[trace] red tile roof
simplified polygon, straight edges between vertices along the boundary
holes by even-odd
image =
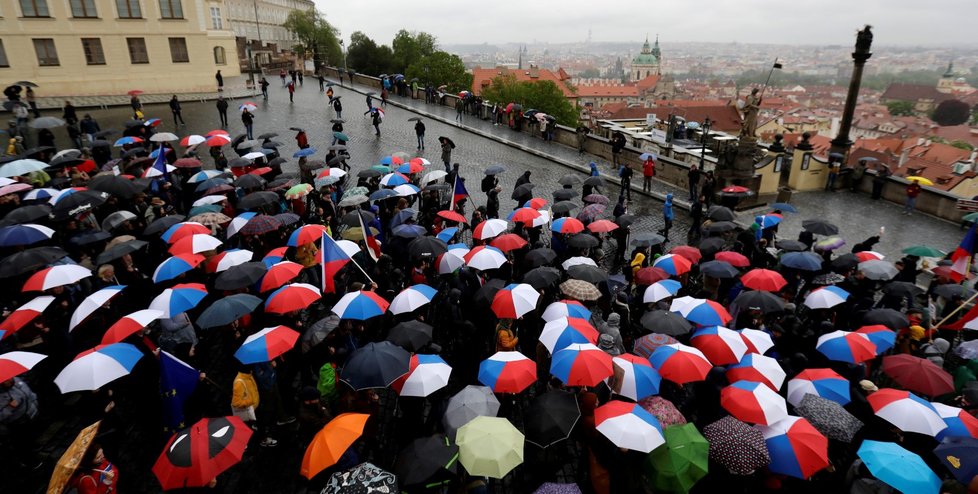
[[[953,99],[952,95],[939,92],[935,87],[926,85],[921,85],[897,83],[892,83],[886,90],[881,97],[882,99],[891,100],[913,101],[924,100],[932,100],[935,102],[940,102],[949,99]]]
[[[501,76],[506,76],[510,75],[515,76],[517,80],[522,82],[545,81],[549,81],[554,82],[567,98],[576,98],[576,94],[552,71],[545,69],[529,69],[519,70],[502,67],[488,69],[478,68],[472,69],[473,78],[472,92],[476,95],[480,95],[483,87],[488,87],[494,78]]]
[[[673,114],[680,116],[688,121],[703,122],[708,116],[713,122],[713,129],[726,132],[739,132],[741,127],[741,117],[738,111],[731,105],[680,107],[670,106],[671,101],[664,101],[654,108],[624,108],[612,113],[610,119],[644,119],[647,113],[655,113],[660,118],[665,119],[668,115]]]
[[[607,84],[596,84],[594,85],[578,85],[576,88],[576,93],[578,97],[632,97],[636,98],[640,95],[638,89],[635,85]]]
[[[635,84],[639,91],[643,92],[656,87],[660,79],[660,75],[650,75],[640,80],[635,82]]]

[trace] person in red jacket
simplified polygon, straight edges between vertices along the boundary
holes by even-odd
[[[922,190],[922,188],[917,181],[911,181],[906,188],[906,199],[903,214],[911,215],[915,207],[916,199]]]
[[[306,134],[303,130],[299,130],[295,138],[297,144],[300,149],[304,149],[309,147],[308,139]]]
[[[651,189],[651,183],[652,179],[655,175],[655,168],[656,164],[654,158],[650,155],[643,163],[643,191],[648,193]]]
[[[116,492],[116,487],[118,483],[118,469],[105,458],[102,448],[96,444],[92,444],[80,462],[78,472],[74,478],[72,484],[79,494],[107,494]]]

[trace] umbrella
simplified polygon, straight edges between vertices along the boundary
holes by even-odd
[[[409,371],[411,356],[407,351],[388,341],[378,343],[372,342],[358,349],[351,354],[341,373],[341,380],[345,382],[355,390],[386,387]]]
[[[327,468],[336,464],[344,454],[362,434],[367,421],[371,417],[367,414],[355,413],[344,413],[337,416],[323,427],[315,436],[307,447],[301,465],[300,472],[305,478],[311,479]]]
[[[734,417],[745,422],[769,426],[788,417],[785,400],[774,389],[763,383],[740,380],[735,382],[721,390],[721,405]]]
[[[656,418],[638,404],[615,400],[612,400],[596,409],[594,413],[596,429],[618,447],[648,453],[665,443],[661,426]]]
[[[675,296],[681,288],[681,283],[675,280],[664,279],[656,282],[648,286],[645,291],[643,297],[643,303],[654,303],[667,298]]]
[[[154,283],[159,283],[177,278],[179,276],[195,268],[206,259],[204,256],[195,254],[188,254],[175,255],[166,259],[158,265],[153,274],[152,278]]]
[[[212,256],[207,262],[206,271],[210,273],[222,273],[234,267],[239,266],[250,261],[253,257],[253,252],[242,249],[231,249]]]
[[[175,224],[169,228],[161,235],[161,239],[168,243],[173,244],[185,238],[195,235],[209,235],[211,232],[210,228],[198,223],[192,222],[183,222]]]
[[[455,437],[458,429],[479,416],[488,416],[493,417],[498,413],[500,405],[490,389],[483,386],[468,385],[450,399],[447,405],[442,419],[446,434],[450,437]]]
[[[631,237],[631,244],[635,246],[644,247],[649,247],[661,244],[665,242],[665,238],[663,236],[650,232],[642,232],[644,233],[633,234]]]
[[[788,283],[781,274],[776,271],[758,268],[748,272],[741,277],[741,281],[745,287],[755,290],[761,290],[773,292],[777,292]]]
[[[255,209],[267,205],[275,204],[279,202],[279,197],[276,193],[268,191],[259,191],[248,194],[237,202],[237,209],[242,210]]]
[[[921,457],[894,443],[864,440],[857,452],[866,467],[873,476],[892,487],[906,493],[937,494],[941,487],[941,480],[929,467]]]
[[[242,364],[251,364],[265,362],[272,360],[292,349],[299,337],[299,333],[287,327],[279,325],[274,327],[265,328],[247,337],[234,355]]]
[[[889,388],[884,388],[872,393],[867,398],[877,416],[889,422],[904,432],[915,432],[931,436],[935,436],[947,427],[943,420],[931,404],[910,392]]]
[[[426,345],[431,341],[433,332],[433,327],[419,320],[412,320],[399,323],[391,328],[388,334],[387,340],[409,351],[417,351]]]
[[[582,301],[592,301],[600,299],[601,295],[597,288],[593,284],[580,280],[570,279],[561,283],[559,287],[562,293],[570,298]]]
[[[584,264],[571,266],[567,271],[570,278],[581,280],[597,285],[597,284],[608,281],[608,272],[595,266]]]
[[[593,386],[613,374],[613,369],[611,356],[590,343],[573,343],[557,351],[553,354],[550,368],[551,374],[565,384],[571,386]]]
[[[605,205],[609,204],[610,200],[606,196],[599,194],[589,194],[582,199],[585,204],[598,204]]]
[[[728,263],[720,260],[715,260],[702,263],[699,268],[701,273],[707,276],[720,279],[728,279],[736,277],[740,272],[735,267]]]
[[[818,288],[810,292],[806,297],[804,304],[808,307],[814,309],[826,309],[834,307],[845,302],[850,294],[846,291],[838,287],[832,285]]]
[[[798,414],[805,418],[820,432],[829,438],[847,443],[851,442],[856,433],[863,427],[863,423],[847,411],[839,403],[814,394],[806,394],[795,409]]]
[[[253,295],[241,293],[232,295],[219,299],[209,306],[195,321],[196,325],[202,329],[222,326],[230,324],[234,321],[254,311],[261,303],[261,299]]]
[[[70,482],[74,477],[75,473],[86,454],[90,446],[95,439],[101,422],[99,421],[82,429],[75,438],[62,455],[56,464],[53,472],[49,481],[47,493],[64,493]]]
[[[893,309],[884,308],[882,309],[874,309],[866,313],[863,318],[863,324],[870,325],[881,324],[895,331],[901,330],[910,326],[910,322],[906,315]]]
[[[444,388],[448,384],[452,369],[442,358],[437,355],[416,354],[411,356],[408,372],[391,383],[390,387],[402,396],[409,397],[425,397],[438,390]]]
[[[128,254],[131,254],[139,250],[149,244],[145,241],[139,240],[129,240],[109,247],[105,250],[97,257],[96,262],[99,265],[105,264],[121,258]]]
[[[514,468],[523,462],[523,450],[524,436],[506,419],[497,417],[479,416],[458,429],[456,441],[459,448],[459,461],[470,475],[503,478]]]
[[[659,373],[664,378],[680,385],[686,383],[704,380],[713,366],[704,354],[696,348],[678,343],[658,346],[649,358],[653,366]]]
[[[551,264],[557,257],[556,252],[548,248],[537,248],[528,252],[524,257],[523,262],[530,267],[537,267]],[[480,226],[492,220],[485,221],[487,222],[480,223]]]
[[[266,300],[265,307],[265,311],[270,313],[283,314],[304,309],[321,298],[321,294],[319,288],[309,284],[303,283],[292,283],[282,286],[270,294]]]
[[[845,277],[839,274],[835,273],[824,273],[819,275],[818,275],[812,279],[812,285],[823,286],[833,285],[845,281]]]
[[[527,284],[510,284],[496,293],[493,299],[491,307],[496,316],[500,318],[518,319],[528,312],[534,310],[540,295],[533,287]]]
[[[714,222],[727,222],[734,221],[736,217],[733,211],[727,207],[718,205],[709,206],[707,213],[707,217]]]
[[[763,436],[759,430],[744,423],[730,415],[703,427],[703,435],[709,442],[709,458],[728,469],[732,473],[736,475],[749,475],[759,468],[766,466],[772,462]]]
[[[445,241],[434,237],[419,237],[412,240],[408,245],[408,253],[415,259],[420,259],[436,257],[447,252],[448,248]]]
[[[710,445],[693,424],[685,424],[666,428],[662,431],[665,441],[664,446],[654,450],[646,457],[645,464],[648,470],[647,479],[655,490],[680,493],[687,493],[708,471],[708,455],[710,451]]]
[[[818,338],[816,349],[831,360],[856,364],[870,360],[876,357],[876,347],[865,334],[838,330],[825,334]]]
[[[19,330],[24,326],[42,314],[54,300],[53,296],[44,295],[36,297],[30,301],[22,305],[12,312],[0,325],[0,339]]]
[[[678,312],[689,321],[700,326],[719,326],[724,325],[732,320],[732,317],[723,306],[713,300],[697,299],[688,296],[673,300],[670,309],[673,312]]]
[[[185,312],[193,308],[208,294],[203,284],[195,283],[188,283],[186,284],[179,284],[165,290],[151,301],[149,308],[163,312],[162,318],[171,318],[178,314]]]
[[[447,479],[455,476],[457,468],[458,452],[458,447],[450,442],[443,433],[416,439],[398,454],[394,469],[398,480],[402,486],[422,485],[432,483],[437,484],[437,479]]]
[[[10,351],[0,355],[0,382],[4,382],[30,370],[38,363],[47,356],[37,353],[22,351]]]
[[[0,166],[0,177],[9,178],[27,174],[38,171],[44,170],[48,165],[45,163],[37,160],[29,159],[20,159],[6,163]]]
[[[766,291],[760,291],[755,290],[742,292],[734,301],[737,306],[743,309],[754,310],[760,310],[766,314],[776,312],[783,311],[785,303],[784,300]]]
[[[1,225],[22,224],[36,221],[49,216],[51,212],[51,207],[46,204],[21,206],[4,216]]]
[[[115,285],[103,288],[85,298],[76,308],[71,316],[68,329],[70,332],[97,310],[107,303],[121,292],[127,286],[123,285]]]
[[[383,314],[389,308],[389,303],[374,292],[368,291],[348,292],[333,306],[332,311],[344,319],[366,320]]]
[[[583,231],[586,226],[578,219],[567,217],[556,219],[552,224],[551,229],[553,232],[566,234],[579,233]]]
[[[545,324],[538,340],[552,353],[562,350],[572,344],[585,343],[596,344],[599,336],[598,332],[586,319],[574,317],[560,317],[549,321]]]
[[[641,326],[650,331],[664,335],[673,336],[679,336],[688,333],[692,328],[692,324],[677,313],[661,310],[655,310],[644,313],[640,321]]]
[[[978,463],[974,460],[978,459],[978,440],[968,437],[951,437],[943,440],[934,450],[934,454],[959,482],[967,486],[978,474]]]
[[[949,373],[929,360],[906,354],[902,354],[884,357],[882,368],[885,373],[903,388],[929,396],[937,396],[953,392],[954,388],[953,378]]]
[[[573,189],[568,189],[559,189],[553,192],[553,197],[555,201],[569,201],[578,195]]]
[[[978,418],[972,415],[961,408],[945,405],[941,403],[933,402],[931,404],[936,410],[947,426],[947,428],[939,433],[936,437],[938,439],[961,437],[970,438],[978,438]]]
[[[464,255],[464,259],[469,267],[479,270],[486,270],[497,269],[507,262],[505,254],[497,248],[489,246],[477,246]]]
[[[50,239],[55,231],[45,226],[36,224],[18,224],[0,228],[0,246],[5,247],[28,245]]]
[[[562,300],[560,301],[551,303],[544,311],[541,317],[544,321],[549,322],[563,318],[578,318],[587,321],[591,316],[591,312],[579,302],[572,300]]]
[[[113,230],[126,222],[136,218],[136,215],[129,211],[124,210],[120,211],[117,211],[109,215],[103,220],[101,225],[103,230],[109,231]]]
[[[282,225],[281,221],[272,216],[262,214],[258,215],[254,215],[243,224],[236,232],[245,235],[259,235],[278,230]]]
[[[592,222],[598,219],[599,216],[603,213],[606,208],[603,204],[589,204],[582,209],[580,213],[578,213],[577,218],[582,221]]]
[[[581,414],[577,400],[573,394],[567,391],[553,389],[538,396],[532,400],[524,415],[524,426],[527,442],[542,448],[546,448],[568,438],[580,418]]]
[[[728,365],[740,362],[747,351],[747,347],[739,333],[721,326],[713,326],[700,329],[693,333],[690,339],[690,344],[702,352],[710,362],[716,365]]]
[[[353,468],[332,474],[322,492],[332,494],[354,494],[366,492],[387,492],[394,493],[399,492],[397,478],[394,474],[384,470],[369,462],[365,462]]]
[[[947,254],[942,251],[926,245],[914,245],[906,248],[902,250],[902,253],[922,257],[935,257],[942,258]]]
[[[798,417],[789,417],[772,425],[760,428],[762,434],[771,457],[771,463],[769,468],[772,472],[803,479],[807,479],[829,465],[828,450],[828,440],[805,419]]]
[[[872,280],[889,280],[895,277],[900,271],[891,263],[887,261],[877,260],[871,260],[859,263],[858,268],[866,277]]]
[[[72,362],[68,364],[54,380],[62,394],[75,391],[93,391],[121,377],[128,375],[138,361],[143,355],[139,349],[129,343],[115,343],[106,345],[100,345],[77,355]]]
[[[833,224],[823,220],[815,219],[809,219],[803,221],[802,225],[803,229],[808,231],[817,235],[837,235],[839,232],[838,227]]]
[[[416,284],[401,291],[392,301],[388,309],[393,314],[410,313],[431,302],[434,297],[437,293],[437,290],[425,284]]]
[[[151,323],[164,315],[161,311],[150,309],[144,309],[130,314],[121,318],[108,328],[103,336],[102,341],[102,345],[120,342],[151,324]]]
[[[658,394],[661,377],[647,359],[628,354],[613,357],[614,376],[609,385],[615,393],[636,401],[652,395]]]
[[[42,129],[47,129],[59,127],[65,125],[65,121],[59,118],[47,116],[48,117],[44,117],[36,118],[28,124],[31,128]]]
[[[811,394],[833,401],[841,405],[849,404],[850,400],[849,382],[831,369],[805,369],[788,382],[787,401],[796,407],[800,405],[806,395]]]
[[[223,242],[208,234],[194,234],[185,237],[177,241],[171,245],[169,251],[173,254],[184,254],[188,253],[197,254],[204,252],[212,251],[218,248]]]
[[[493,176],[498,175],[506,171],[506,167],[499,165],[492,165],[484,170],[484,174]]]
[[[58,265],[43,269],[32,275],[24,284],[22,290],[26,292],[33,291],[45,291],[52,288],[72,284],[92,275],[90,270],[82,266],[73,264],[66,264],[64,265]]]
[[[534,288],[540,290],[554,285],[560,280],[561,276],[560,271],[555,268],[547,267],[539,267],[530,270],[524,274],[522,281],[530,285]]]
[[[199,487],[204,487],[224,471],[241,461],[242,457],[253,432],[241,419],[233,416],[228,417],[204,418],[189,428],[180,431],[170,438],[153,467],[153,472],[164,490]]]
[[[67,256],[67,252],[60,248],[56,247],[36,247],[8,255],[0,261],[0,278],[5,278],[27,273],[55,262]]]
[[[938,285],[933,291],[935,294],[948,300],[952,300],[956,297],[960,297],[962,299],[970,299],[976,292],[973,288],[965,287],[967,286],[948,283],[949,284]]]
[[[526,246],[528,242],[517,234],[504,234],[493,239],[490,243],[490,245],[499,249],[504,252],[508,252],[520,249]]]
[[[480,363],[478,375],[479,382],[490,388],[496,393],[520,393],[535,382],[537,377],[536,363],[517,351],[508,351],[504,352],[498,352]]]

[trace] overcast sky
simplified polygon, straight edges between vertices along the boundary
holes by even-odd
[[[380,44],[388,44],[398,29],[421,30],[434,34],[443,44],[462,44],[545,41],[558,43],[584,41],[590,28],[594,42],[644,40],[647,32],[653,38],[657,32],[665,43],[696,41],[821,45],[854,43],[854,32],[866,22],[874,26],[875,45],[927,45],[931,46],[976,45],[973,23],[978,13],[978,0],[821,0],[805,2],[790,2],[766,0],[715,0],[683,1],[617,0],[606,2],[587,0],[499,0],[492,2],[461,2],[457,0],[422,0],[418,2],[385,0],[356,0],[342,1],[314,0],[330,22],[340,29],[345,40],[354,31],[362,31]]]

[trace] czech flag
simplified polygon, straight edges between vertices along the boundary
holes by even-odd
[[[620,395],[636,401],[658,394],[661,377],[648,360],[631,354],[623,354],[612,358],[616,377],[621,370],[621,378],[613,381],[613,391]]]
[[[828,466],[828,439],[819,432],[804,418],[790,416],[772,425],[760,428],[772,460],[768,468],[773,472],[798,478],[806,479]]]
[[[662,377],[680,385],[691,382],[704,380],[713,366],[703,353],[693,347],[677,343],[658,347],[653,353],[649,360]]]
[[[978,227],[978,223],[973,223],[958,247],[951,255],[951,259],[953,263],[950,269],[950,276],[953,281],[959,282],[968,277],[978,241],[978,234],[976,234],[976,227]]]
[[[614,374],[611,356],[592,344],[588,343],[582,344],[572,344],[554,354],[551,363],[551,373],[567,386],[593,386]]]
[[[322,240],[320,252],[321,257],[320,262],[323,293],[336,293],[335,283],[334,279],[336,275],[351,259],[329,235],[324,231],[322,234]]]
[[[600,333],[585,319],[569,317],[555,319],[546,323],[538,339],[552,354],[572,344],[579,343],[596,343]]]
[[[381,246],[379,241],[378,241],[365,223],[362,215],[358,213],[358,217],[363,237],[367,252],[374,261],[378,260],[381,254]]]
[[[462,199],[467,198],[469,194],[466,189],[464,184],[464,180],[457,175],[456,175],[455,179],[454,188],[454,192],[452,202],[452,210],[455,204]]]
[[[725,365],[739,363],[748,350],[747,346],[739,333],[721,326],[712,326],[695,331],[690,340],[691,345],[702,351],[714,365]]]
[[[794,406],[799,406],[806,395],[811,394],[845,405],[851,401],[849,386],[849,382],[833,370],[826,368],[807,369],[798,374],[788,382],[787,401]]]

